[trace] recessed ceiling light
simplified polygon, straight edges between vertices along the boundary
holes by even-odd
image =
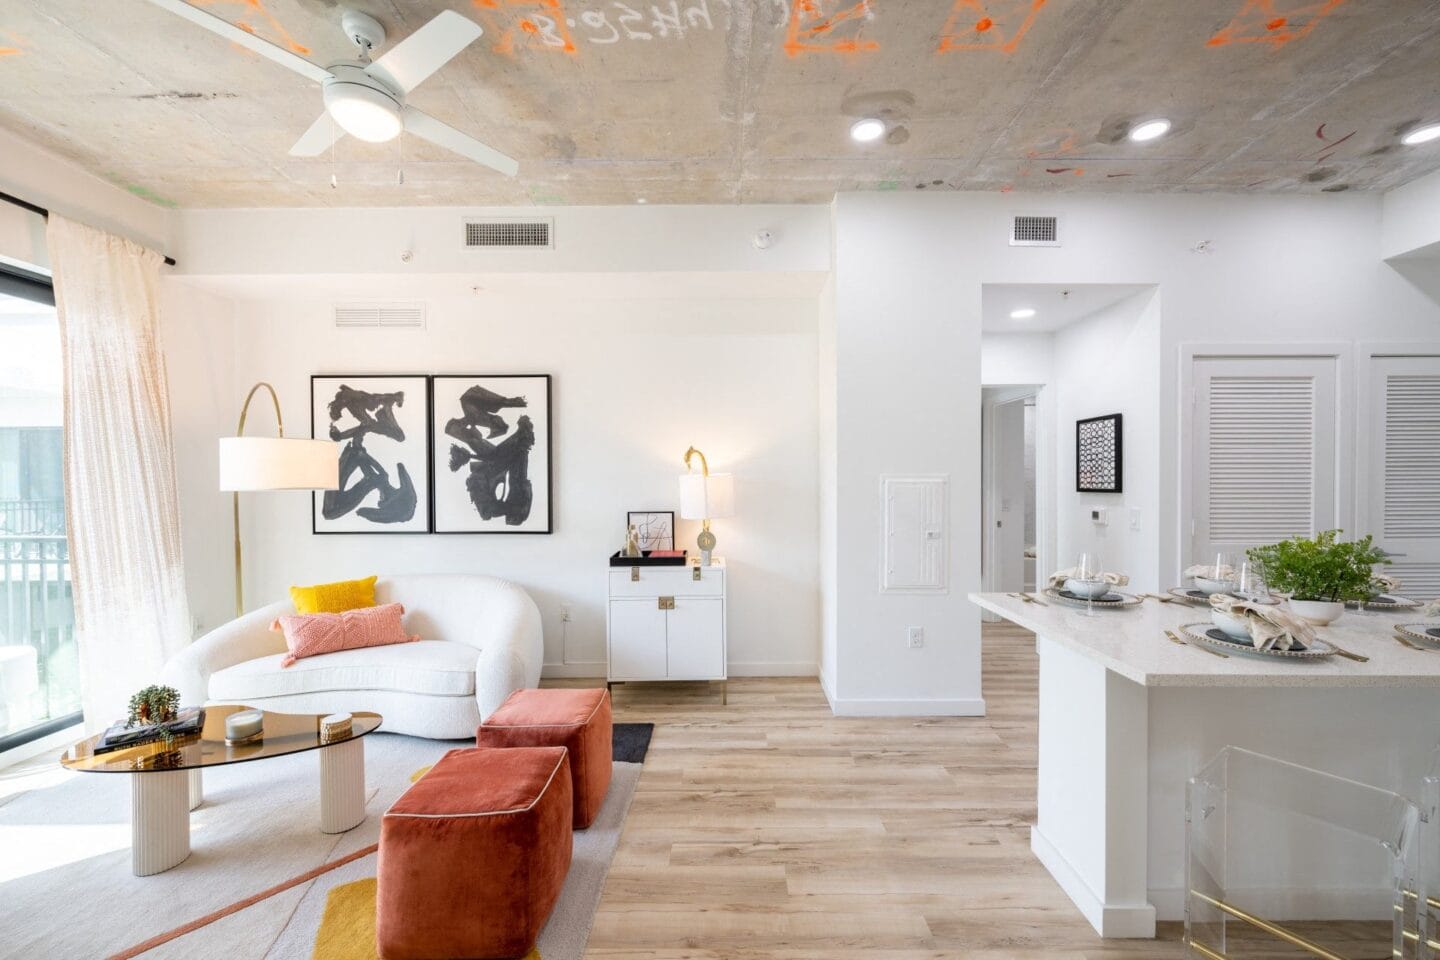
[[[1021,320],[1033,318],[1036,314],[1036,310],[1033,308],[1020,308],[1010,311],[1009,318],[1016,320]]]
[[[855,141],[864,143],[873,142],[886,134],[886,125],[883,121],[873,118],[865,118],[855,122],[850,129],[850,135]]]
[[[1131,129],[1128,135],[1129,139],[1135,142],[1147,142],[1158,138],[1166,134],[1171,129],[1171,123],[1168,119],[1156,118],[1139,123]]]
[[[1440,123],[1435,123],[1414,128],[1404,135],[1401,142],[1406,145],[1416,145],[1429,142],[1440,138]]]

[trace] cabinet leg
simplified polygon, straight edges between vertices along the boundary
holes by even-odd
[[[728,703],[728,680],[721,680],[722,690],[722,706],[727,705]]]

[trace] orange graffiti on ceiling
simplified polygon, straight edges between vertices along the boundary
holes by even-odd
[[[566,16],[561,0],[472,0],[472,4],[477,8],[487,30],[497,38],[491,49],[507,56],[514,56],[518,40],[523,40],[526,49],[563,53],[574,57],[578,51],[568,28],[574,21]]]
[[[864,0],[826,15],[822,9],[822,0],[795,0],[793,6],[783,47],[787,55],[793,58],[802,54],[819,53],[851,54],[879,49],[878,42],[861,38],[864,23],[873,18],[869,0]],[[847,34],[844,38],[835,39],[837,32]]]
[[[989,50],[1008,54],[1014,52],[1030,28],[1046,0],[956,0],[950,15],[941,31],[940,41],[937,52]]]
[[[1322,20],[1343,4],[1346,0],[1245,0],[1241,8],[1228,24],[1207,41],[1207,47],[1222,47],[1237,43],[1263,43],[1278,48],[1306,36]]]
[[[269,11],[262,0],[193,0],[199,5],[211,6],[222,5],[234,5],[244,7],[267,23],[268,29],[281,44],[296,54],[307,56],[311,53],[310,48],[296,42],[284,25]],[[254,25],[242,20],[233,25],[252,34],[260,35]]]
[[[23,54],[30,44],[27,39],[17,34],[6,31],[0,31],[0,57],[18,56]]]

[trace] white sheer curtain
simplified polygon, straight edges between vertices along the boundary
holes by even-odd
[[[190,628],[184,581],[168,392],[157,310],[158,273],[162,258],[130,241],[51,214],[47,230],[64,356],[64,465],[68,531],[86,728],[95,730],[121,717],[130,694],[159,680],[161,665],[189,640]]]

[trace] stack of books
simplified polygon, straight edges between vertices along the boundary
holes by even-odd
[[[122,721],[111,726],[103,733],[93,749],[94,754],[111,752],[163,739],[164,732],[168,730],[171,736],[176,739],[199,733],[204,726],[205,710],[199,707],[189,707],[180,709],[176,719],[162,724],[158,723],[128,726]]]

